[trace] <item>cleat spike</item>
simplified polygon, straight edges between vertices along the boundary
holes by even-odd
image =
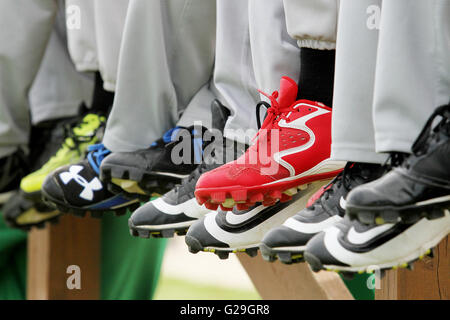
[[[236,203],[237,210],[242,211],[247,210],[251,207],[250,206],[244,203],[238,203],[237,205]]]
[[[381,217],[376,217],[375,219],[375,223],[378,225],[380,225],[385,224],[385,220]]]
[[[245,251],[247,254],[248,255],[251,257],[256,257],[258,254],[258,248],[248,248],[250,249],[246,249]]]
[[[282,194],[280,190],[272,190],[269,194],[268,196],[273,199],[275,200],[279,200],[282,196]]]
[[[285,264],[291,264],[292,262],[291,253],[287,252],[278,252],[277,256],[280,261]]]
[[[146,239],[150,238],[150,231],[146,230],[137,230],[138,234],[139,237],[142,238],[146,238]]]
[[[277,201],[270,200],[266,200],[261,203],[265,206],[271,206],[275,204],[276,202]]]
[[[250,197],[250,202],[254,203],[259,202],[263,202],[264,198],[263,194],[261,193],[257,193],[259,194],[255,194]]]
[[[232,206],[231,208],[227,207],[225,207],[222,205],[220,205],[220,209],[223,211],[231,211],[233,210]]]
[[[163,238],[170,238],[174,237],[174,235],[175,231],[172,229],[168,229],[166,230],[161,230],[161,234]]]
[[[234,200],[235,202],[244,201],[244,203],[247,199],[247,190],[243,189],[244,190],[239,190],[233,191],[231,192],[231,196]]]
[[[225,192],[213,192],[211,195],[211,200],[209,200],[213,203],[220,203],[218,204],[225,202],[226,198],[226,196]]]
[[[303,184],[305,185],[301,185],[297,187],[299,189],[297,190],[303,191],[307,189],[308,188],[308,184]]]
[[[291,196],[295,195],[298,191],[297,188],[291,188],[283,192],[286,195]]]
[[[217,209],[219,205],[217,204],[216,204],[209,202],[205,202],[204,204],[207,209],[212,210],[217,210]]]
[[[209,199],[208,197],[198,196],[196,196],[196,199],[199,204],[202,205],[208,201]]]
[[[282,194],[282,196],[280,200],[280,202],[286,202],[291,200],[292,198],[293,197],[285,194]]]
[[[229,252],[223,251],[216,251],[215,254],[222,260],[228,259],[229,257]]]
[[[193,254],[195,254],[199,252],[200,251],[189,246],[188,249],[189,252]]]
[[[236,203],[235,203],[234,199],[230,198],[227,198],[222,204],[223,207],[228,208],[233,208]]]
[[[180,230],[176,230],[176,234],[179,236],[185,236],[187,233],[188,229],[178,229]]]

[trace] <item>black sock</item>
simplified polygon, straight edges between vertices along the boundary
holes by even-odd
[[[335,59],[335,50],[322,50],[306,48],[301,48],[301,63],[299,84],[298,99],[305,99],[324,103],[327,107],[332,107],[334,75]]]
[[[104,90],[103,85],[103,80],[99,72],[95,72],[95,83],[92,103],[91,106],[91,111],[95,112],[99,112],[104,114],[108,114],[112,106],[114,99],[114,93]]]

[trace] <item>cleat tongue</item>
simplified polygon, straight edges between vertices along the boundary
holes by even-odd
[[[277,99],[279,104],[281,108],[287,108],[289,107],[296,101],[298,89],[297,83],[295,81],[288,77],[282,77],[280,81],[280,87],[278,99]]]

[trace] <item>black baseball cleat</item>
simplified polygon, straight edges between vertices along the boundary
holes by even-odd
[[[120,192],[127,196],[136,197],[136,194],[140,195],[140,199],[146,201],[153,194],[164,194],[180,183],[185,178],[202,162],[202,152],[207,143],[203,141],[203,136],[207,129],[201,126],[192,126],[187,128],[179,127],[172,128],[164,134],[162,138],[153,143],[148,149],[139,150],[134,152],[122,152],[112,153],[103,160],[100,170],[100,177],[112,192]],[[188,148],[190,154],[183,155],[184,148]]]
[[[425,216],[429,219],[436,219],[444,216],[444,211],[450,208],[450,105],[438,107],[429,119],[421,133],[412,147],[412,154],[405,158],[403,162],[392,170],[377,180],[359,187],[348,194],[346,212],[352,218],[356,218],[363,223],[372,224],[395,223],[401,221],[407,223],[415,223]],[[442,120],[433,127],[434,120],[440,116]]]
[[[370,273],[384,270],[400,268],[411,268],[414,261],[421,259],[428,255],[432,256],[432,249],[450,233],[450,212],[445,210],[444,216],[433,220],[423,218],[413,223],[388,223],[381,225],[372,224],[368,225],[362,223],[357,220],[350,220],[347,216],[340,222],[313,237],[308,243],[304,254],[306,260],[314,271],[327,270],[354,273]]]
[[[46,204],[59,210],[64,213],[71,213],[80,216],[85,216],[88,211],[94,217],[102,217],[103,213],[113,212],[117,215],[123,215],[129,210],[135,210],[139,205],[137,197],[133,199],[128,199],[120,194],[113,194],[109,192],[98,176],[99,167],[104,157],[110,153],[102,144],[97,144],[89,147],[86,159],[76,164],[63,166],[47,176],[42,186],[43,198]]]
[[[40,202],[36,202],[28,199],[22,192],[18,191],[13,195],[5,205],[3,209],[3,214],[5,222],[9,227],[28,231],[35,227],[39,228],[44,228],[47,222],[52,223],[57,223],[61,214],[58,210],[51,208]]]
[[[217,139],[212,142],[205,151],[203,163],[196,168],[193,172],[178,185],[170,191],[162,196],[142,206],[134,212],[129,220],[129,226],[131,235],[145,238],[154,237],[171,237],[175,234],[180,235],[185,235],[189,227],[197,220],[211,211],[198,203],[195,198],[194,192],[197,181],[203,173],[218,167],[227,161],[231,161],[237,158],[245,152],[246,146],[226,140]],[[213,125],[214,129],[222,133],[230,112],[216,100],[212,103]]]
[[[282,262],[288,264],[300,262],[304,261],[303,253],[307,243],[313,236],[327,228],[342,220],[345,213],[345,209],[346,197],[350,190],[358,186],[378,178],[381,176],[385,169],[380,165],[376,164],[354,163],[348,163],[342,172],[326,186],[320,190],[309,200],[314,202],[294,216],[288,219],[280,226],[272,229],[264,236],[260,247],[263,258],[267,261],[274,261],[278,258]]]
[[[129,226],[131,235],[145,238],[154,237],[172,237],[175,233],[178,235],[185,235],[189,227],[197,220],[210,211],[206,207],[199,205],[194,194],[196,182],[202,174],[222,165],[214,162],[214,160],[205,155],[204,163],[199,166],[186,178],[178,185],[170,191],[161,197],[147,203],[140,207],[134,212],[129,220]],[[245,152],[246,146],[235,143],[234,149],[227,153],[233,152],[235,159]]]
[[[272,206],[264,206],[260,203],[246,210],[240,211],[235,208],[231,211],[216,211],[209,213],[203,218],[193,224],[189,229],[185,239],[187,245],[191,253],[196,253],[200,251],[212,252],[219,256],[220,259],[227,259],[230,253],[245,252],[252,257],[257,255],[257,251],[264,236],[269,230],[280,225],[285,221],[303,208],[310,196],[322,186],[324,182],[317,182],[309,184],[308,188],[294,195],[292,200],[287,202],[278,202]]]
[[[29,163],[27,158],[25,154],[22,149],[18,149],[13,153],[0,159],[0,206],[6,203],[13,195],[15,191],[19,187],[22,177],[28,173],[29,167]]]
[[[178,185],[166,194],[141,206],[133,213],[128,222],[131,236],[138,236],[143,238],[156,237],[165,237],[163,238],[173,237],[175,233],[178,235],[185,235],[190,225],[210,211],[197,203],[194,194],[196,182],[202,173],[210,168],[205,164],[202,164],[194,170],[189,177],[185,178],[180,185]]]

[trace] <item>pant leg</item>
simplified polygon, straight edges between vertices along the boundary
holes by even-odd
[[[435,108],[446,103],[450,100],[450,1],[441,0],[421,1],[413,1],[399,0],[397,1],[384,1],[383,6],[380,30],[374,98],[374,115],[376,146],[378,152],[398,151],[403,152],[410,152],[411,147],[426,121]]]
[[[102,76],[104,89],[108,91],[115,91],[118,65],[120,48],[129,0],[117,0],[113,1],[107,0],[94,0],[94,6],[95,28],[99,66],[99,70]]]
[[[336,48],[336,63],[334,87],[332,129],[332,157],[336,160],[376,163],[384,163],[386,156],[375,153],[375,144],[372,111],[378,37],[378,30],[368,23],[381,6],[381,0],[362,0],[360,1],[341,1],[339,15],[339,21]]]
[[[305,47],[315,49],[335,49],[339,0],[283,0],[286,16],[287,29],[292,38],[297,39],[299,47]]]
[[[44,54],[52,28],[57,8],[57,1],[42,0],[1,0],[0,5],[0,157],[10,154],[19,146],[25,147],[28,142],[30,123],[28,100],[28,92],[35,77]]]
[[[194,124],[194,123],[199,124],[209,129],[212,129],[212,124],[211,103],[216,97],[211,89],[210,83],[208,82],[196,93],[185,109],[179,112],[181,114],[176,126],[188,127]]]
[[[207,0],[172,0],[168,1],[150,0],[130,0],[123,37],[122,48],[120,55],[118,75],[114,105],[108,121],[104,139],[105,146],[114,152],[123,151],[132,151],[147,147],[177,122],[179,111],[184,110],[194,96],[210,79],[214,63],[215,37],[215,1]]]
[[[92,98],[93,86],[93,78],[85,74],[77,72],[70,58],[67,47],[65,10],[64,5],[60,5],[55,25],[50,38],[41,66],[30,91],[29,97],[32,122],[34,124],[47,120],[62,117],[72,116],[77,114],[80,103],[85,101],[88,105]],[[65,3],[60,0],[60,4]]]
[[[282,0],[250,0],[249,5],[249,27],[253,66],[257,85],[259,89],[270,94],[274,91],[279,89],[280,80],[282,76],[287,76],[297,80],[300,72],[300,50],[294,39],[289,36],[286,25],[286,18]]]
[[[94,0],[66,0],[66,6],[67,18],[69,25],[67,32],[68,34],[68,45],[70,56],[78,71],[81,72],[98,71],[99,67],[96,32]]]
[[[256,126],[255,109],[255,105],[260,99],[254,74],[252,55],[250,42],[249,23],[249,0],[217,0],[217,34],[216,57],[215,67],[212,86],[214,94],[231,110],[231,115],[225,126],[224,136],[231,140],[235,140],[242,143],[246,142],[244,132],[249,129],[255,132]]]

